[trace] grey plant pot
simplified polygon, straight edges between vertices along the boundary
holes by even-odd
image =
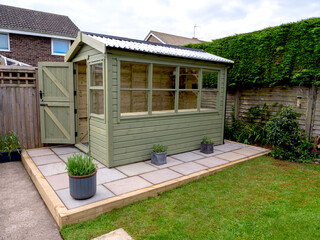
[[[207,154],[210,154],[214,152],[214,143],[208,144],[201,142],[200,152]]]
[[[70,195],[75,199],[80,200],[87,199],[95,195],[96,191],[96,176],[97,170],[93,173],[88,175],[82,176],[73,176],[69,174],[69,181]]]
[[[165,152],[160,153],[156,153],[153,151],[152,150],[151,157],[151,163],[156,165],[160,165],[168,163],[167,162],[166,157],[167,157],[167,153]]]

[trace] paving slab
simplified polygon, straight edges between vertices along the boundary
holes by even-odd
[[[69,188],[69,178],[68,173],[60,173],[62,174],[50,175],[52,176],[47,176],[46,179],[51,186],[55,191],[62,189]]]
[[[43,201],[21,162],[9,162],[0,164],[0,239],[7,240],[41,240],[45,239],[56,240],[62,239],[60,235],[58,226]]]
[[[260,153],[260,151],[250,148],[241,148],[243,149],[238,149],[233,151],[234,153],[238,153],[246,156],[250,156]]]
[[[203,158],[204,158],[204,156],[191,152],[187,152],[185,153],[178,154],[174,155],[171,155],[171,157],[175,158],[184,162],[188,162],[196,160]]]
[[[136,163],[122,166],[115,168],[117,169],[128,176],[132,176],[137,175],[148,172],[158,170],[158,168],[151,166],[151,165],[144,162],[138,162],[140,163]]]
[[[216,150],[224,152],[227,152],[242,148],[243,148],[243,146],[236,144],[231,144],[230,143],[221,145],[215,147],[215,151]]]
[[[205,157],[209,157],[214,156],[220,154],[224,153],[223,152],[215,149],[215,146],[214,148],[214,152],[210,154],[206,154],[199,151],[201,150],[196,150],[191,152],[201,155]]]
[[[124,178],[128,177],[127,176],[116,169],[114,168],[101,168],[97,170],[97,185],[113,181],[118,180]]]
[[[151,183],[138,176],[132,176],[134,177],[130,177],[123,179],[119,180],[104,184],[103,185],[113,192],[115,195],[119,195],[130,192],[140,189],[148,187],[153,185]]]
[[[53,150],[52,152],[51,149],[33,149],[31,150],[27,150],[27,154],[28,153],[30,157],[35,157],[39,156],[48,155],[54,154]]]
[[[51,150],[55,152],[58,156],[59,155],[70,153],[78,153],[81,151],[77,148],[75,147],[57,147],[55,148],[51,148]]]
[[[55,163],[49,164],[38,166],[39,169],[43,175],[43,176],[47,177],[48,176],[57,174],[67,172],[66,168],[66,164],[63,162],[58,162],[60,163]]]
[[[192,162],[187,162],[189,163],[186,163],[171,167],[169,168],[181,174],[186,175],[196,172],[204,170],[208,168],[208,167]]]
[[[247,157],[244,155],[232,152],[226,152],[228,153],[219,154],[221,155],[216,155],[215,157],[229,161],[234,161]]]
[[[62,162],[62,160],[54,154],[49,154],[51,155],[44,155],[40,156],[32,157],[33,162],[37,165],[43,165],[53,163]]]
[[[227,163],[230,161],[220,159],[215,157],[211,157],[207,158],[194,161],[196,162],[194,163],[200,164],[206,166],[210,168],[222,165]]]
[[[120,228],[118,229],[113,231],[106,234],[105,234],[91,240],[133,240],[133,239],[124,229]]]
[[[167,168],[165,169],[163,169],[152,172],[141,174],[140,176],[150,182],[154,184],[158,184],[162,182],[168,181],[179,177],[184,176],[180,174]]]
[[[167,157],[167,163],[165,164],[160,165],[156,165],[151,163],[151,160],[147,161],[145,162],[149,164],[150,164],[150,165],[160,169],[166,168],[176,165],[184,163],[183,161],[180,161],[171,157]]]
[[[258,147],[251,146],[247,148],[252,149],[253,149],[261,153],[262,152],[268,151],[266,149]]]
[[[89,204],[105,199],[115,196],[114,194],[107,189],[102,185],[98,185],[96,194],[92,197],[88,199],[84,200],[77,200],[72,198],[69,191],[70,191],[69,188],[56,191],[57,194],[61,200],[68,209],[70,209],[82,206]]]

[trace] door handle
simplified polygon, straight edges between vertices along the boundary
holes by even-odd
[[[48,104],[41,103],[40,106],[48,106]]]
[[[42,90],[40,90],[39,93],[40,99],[42,100],[44,94]]]

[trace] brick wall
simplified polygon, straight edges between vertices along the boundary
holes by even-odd
[[[0,54],[12,59],[17,60],[30,65],[38,67],[38,62],[43,62],[47,61],[54,62],[64,62],[64,56],[56,56],[51,54],[51,38],[32,36],[14,34],[10,34],[10,52],[0,51]]]

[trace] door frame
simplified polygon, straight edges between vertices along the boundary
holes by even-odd
[[[88,63],[86,59],[82,60],[81,60],[74,62],[73,61],[74,73],[74,90],[77,92],[74,95],[75,109],[77,109],[77,113],[75,113],[75,131],[78,133],[75,140],[75,147],[88,154],[90,150],[89,137],[89,132],[90,134],[89,127],[89,102],[88,97],[89,99],[88,90],[88,81],[89,81],[87,69]],[[87,115],[88,119],[87,119],[88,139],[88,146],[87,146],[80,142],[80,136],[79,132],[80,126],[79,112],[78,99],[79,94],[78,85],[79,73],[78,64],[83,61],[87,62],[86,63],[86,77],[87,85],[86,89],[87,93]]]

